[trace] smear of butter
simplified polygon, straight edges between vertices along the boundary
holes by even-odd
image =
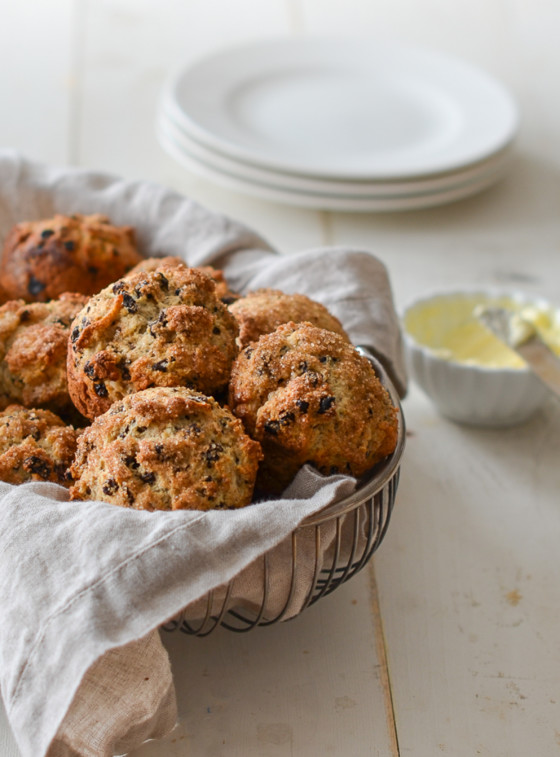
[[[480,323],[475,315],[475,309],[482,307],[500,307],[516,312],[536,330],[552,350],[560,356],[560,311],[544,305],[520,303],[510,297],[488,297],[481,295],[440,297],[419,303],[407,311],[404,320],[405,329],[418,343],[428,348],[439,357],[452,361],[495,368],[523,368],[526,364],[516,353],[501,342]]]

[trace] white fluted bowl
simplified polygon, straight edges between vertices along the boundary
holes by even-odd
[[[425,323],[424,334],[418,323],[412,323],[421,310],[434,306],[433,321],[438,310],[446,328],[453,326],[454,305],[459,300],[470,301],[474,298],[482,298],[493,304],[501,298],[507,298],[522,305],[533,305],[553,309],[560,327],[560,312],[542,299],[532,298],[520,293],[472,290],[441,293],[415,300],[406,309],[402,317],[406,359],[410,376],[422,389],[442,415],[454,421],[464,424],[495,428],[512,426],[528,420],[550,396],[550,392],[527,367],[490,367],[443,357],[437,343],[438,323]],[[455,316],[462,317],[458,311]]]

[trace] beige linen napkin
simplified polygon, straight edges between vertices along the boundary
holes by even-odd
[[[172,673],[156,629],[212,590],[243,574],[250,598],[252,563],[265,552],[278,548],[304,518],[354,490],[355,480],[343,476],[323,477],[305,467],[280,500],[259,503],[235,512],[142,513],[97,502],[68,502],[66,490],[54,484],[0,485],[0,593],[3,609],[0,619],[0,685],[8,716],[22,754],[30,757],[84,755],[94,757],[127,752],[149,738],[160,737],[173,726],[176,717]],[[381,262],[366,252],[340,248],[315,250],[288,257],[277,255],[259,235],[162,187],[142,182],[129,182],[77,169],[44,167],[10,152],[0,152],[0,236],[4,237],[15,222],[59,213],[106,213],[114,223],[134,225],[144,255],[180,255],[191,265],[212,264],[223,268],[232,288],[241,291],[266,286],[305,293],[324,303],[339,317],[354,342],[370,346],[385,366],[402,394],[406,387],[399,331],[386,270]]]

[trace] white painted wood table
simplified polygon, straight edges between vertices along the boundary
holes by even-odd
[[[367,0],[156,0],[0,0],[0,144],[45,162],[78,165],[167,184],[256,228],[285,253],[324,244],[352,244],[376,253],[389,268],[398,307],[425,290],[471,284],[509,285],[560,302],[560,74],[559,7],[544,0],[469,0],[384,3]],[[220,631],[204,640],[172,634],[166,640],[175,671],[181,718],[180,728],[164,742],[145,744],[133,756],[280,757],[435,755],[510,757],[560,755],[560,464],[560,406],[553,402],[527,425],[502,432],[462,428],[442,419],[414,386],[404,406],[410,431],[396,507],[387,538],[368,569],[290,623],[241,635]],[[242,197],[187,174],[162,153],[154,137],[154,115],[159,89],[167,73],[186,59],[222,45],[277,34],[382,34],[461,55],[503,79],[518,99],[524,117],[514,165],[504,182],[479,196],[451,206],[409,214],[358,215],[306,211]],[[0,724],[0,756],[19,755],[4,715]]]

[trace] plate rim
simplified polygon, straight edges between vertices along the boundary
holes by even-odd
[[[241,180],[256,183],[269,183],[278,188],[288,191],[354,197],[401,197],[413,194],[426,194],[456,188],[460,185],[475,181],[492,173],[501,175],[511,161],[513,141],[485,160],[458,171],[440,174],[430,178],[424,177],[407,181],[373,182],[330,181],[270,170],[257,166],[249,165],[208,147],[200,143],[181,129],[164,110],[159,110],[155,128],[167,131],[177,146],[193,158],[209,164],[216,171],[235,174]]]
[[[169,138],[157,131],[157,138],[163,150],[187,170],[223,187],[243,194],[278,203],[303,208],[310,210],[357,213],[386,213],[414,211],[439,207],[477,194],[497,183],[503,176],[492,176],[443,192],[421,193],[404,198],[386,197],[360,198],[356,200],[341,197],[289,191],[269,186],[248,182],[234,176],[219,171],[188,155]]]

